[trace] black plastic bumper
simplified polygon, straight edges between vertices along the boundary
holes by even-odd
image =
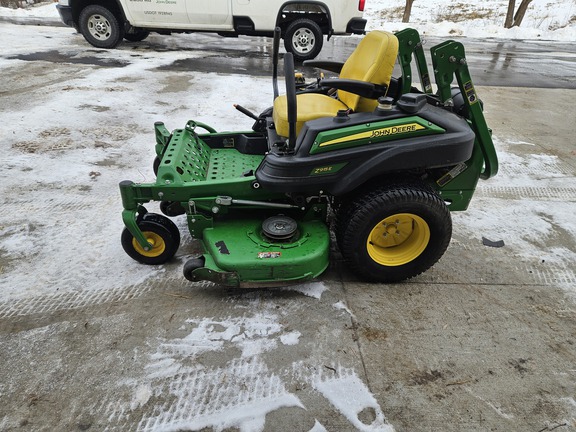
[[[361,34],[364,34],[367,21],[366,19],[360,18],[353,18],[348,22],[346,30],[347,33]]]
[[[56,7],[63,23],[67,25],[72,27],[74,26],[74,22],[73,18],[72,9],[70,6],[63,6],[57,3]]]

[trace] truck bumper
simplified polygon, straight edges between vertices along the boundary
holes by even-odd
[[[74,27],[74,22],[73,18],[72,9],[70,6],[63,6],[57,3],[56,7],[60,16],[61,21],[68,26]]]
[[[365,29],[367,21],[366,19],[360,18],[353,18],[347,23],[346,33],[361,34],[365,34]]]

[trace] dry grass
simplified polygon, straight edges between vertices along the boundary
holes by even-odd
[[[477,19],[485,19],[494,17],[496,14],[495,10],[481,8],[475,9],[470,8],[470,6],[463,3],[457,3],[447,8],[441,8],[437,13],[435,17],[436,22],[446,21],[453,22],[459,22]]]
[[[576,24],[576,15],[574,15],[570,17],[570,18],[565,24],[561,24],[557,22],[553,23],[549,26],[549,30],[553,31],[557,30]]]
[[[32,5],[36,3],[39,3],[47,0],[0,0],[0,6],[15,9],[20,8],[24,8]]]
[[[392,21],[401,20],[403,16],[404,10],[404,6],[397,6],[399,7],[391,8],[380,11],[380,16],[386,21]]]
[[[21,1],[19,0],[0,0],[0,5],[1,7],[14,8],[14,9],[20,7],[21,5]]]

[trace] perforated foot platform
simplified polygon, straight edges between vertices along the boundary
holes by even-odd
[[[234,148],[224,148],[212,149],[199,137],[185,129],[174,131],[172,138],[165,151],[161,162],[158,168],[157,184],[178,184],[203,181],[216,181],[242,177],[246,173],[255,171],[258,167],[264,156],[262,155],[244,154]]]

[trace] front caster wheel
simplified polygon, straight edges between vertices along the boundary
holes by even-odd
[[[183,271],[184,277],[188,280],[193,282],[197,281],[193,273],[194,270],[204,267],[205,263],[204,257],[197,258],[193,258],[189,260],[184,264]]]
[[[121,238],[122,247],[129,256],[138,262],[149,265],[155,265],[162,264],[170,260],[175,254],[178,249],[180,241],[180,237],[179,230],[172,221],[161,215],[151,213],[147,213],[138,223],[139,228],[143,233],[151,247],[145,250],[126,227],[123,231]]]
[[[352,270],[365,280],[380,282],[396,282],[413,277],[427,270],[441,258],[449,244],[452,232],[452,224],[449,210],[443,200],[433,191],[424,185],[417,182],[378,188],[358,198],[341,210],[344,217],[338,218],[337,233],[342,254]]]

